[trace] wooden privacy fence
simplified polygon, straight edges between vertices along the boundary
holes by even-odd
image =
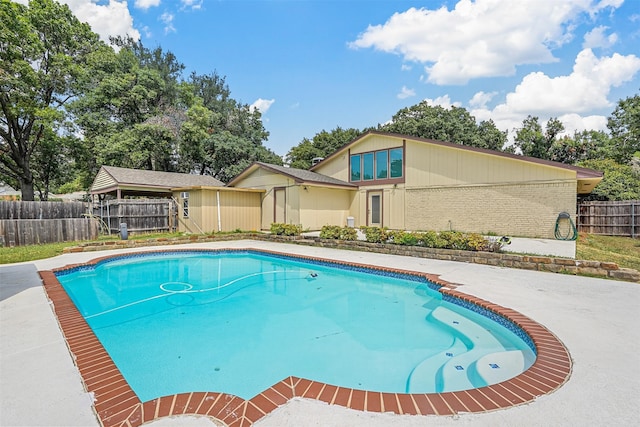
[[[98,205],[94,205],[93,211],[94,215],[100,217],[110,233],[116,233],[120,232],[120,225],[124,223],[127,224],[127,231],[132,233],[139,232],[164,231],[169,232],[176,231],[177,217],[177,208],[174,199],[122,199],[120,200],[107,200],[102,202]]]
[[[640,200],[632,200],[630,201],[593,201],[580,203],[578,206],[578,231],[594,234],[617,236],[623,236],[636,237],[640,236]]]
[[[88,204],[81,202],[52,202],[18,201],[0,201],[0,246],[16,246],[67,241],[92,240],[98,238],[98,221],[87,217]]]

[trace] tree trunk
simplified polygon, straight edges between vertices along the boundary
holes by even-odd
[[[26,201],[34,201],[34,187],[33,176],[31,172],[27,171],[20,177],[21,195],[21,200]]]

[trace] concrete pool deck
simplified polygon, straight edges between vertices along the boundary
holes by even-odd
[[[254,241],[224,242],[182,245],[178,248],[256,248],[439,274],[442,279],[459,284],[458,290],[516,310],[546,326],[567,346],[573,361],[573,370],[569,381],[554,392],[527,404],[491,412],[450,416],[418,416],[383,414],[357,411],[306,399],[295,398],[255,423],[254,426],[377,426],[460,425],[633,425],[640,416],[640,409],[635,401],[640,394],[640,312],[640,285],[632,283],[462,263]],[[0,267],[0,425],[99,425],[91,407],[91,397],[85,393],[78,373],[48,302],[36,272],[88,261],[101,256],[166,248],[150,248],[68,254],[45,260]],[[207,419],[192,417],[169,418],[153,422],[153,426],[186,425],[216,425]]]

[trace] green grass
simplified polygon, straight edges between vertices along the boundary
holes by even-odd
[[[0,247],[0,264],[5,264],[30,261],[52,257],[62,254],[63,248],[76,245],[78,242],[63,242],[48,244],[23,246],[9,247]]]
[[[598,235],[580,234],[577,243],[577,251],[576,258],[582,260],[592,260],[604,262],[612,262],[616,263],[623,268],[631,268],[636,270],[640,270],[640,239],[633,239],[629,237],[600,236]]]
[[[30,261],[53,257],[62,254],[65,247],[70,247],[77,246],[80,242],[61,242],[57,243],[24,246],[8,247],[0,247],[0,264],[5,264]],[[128,235],[129,239],[134,240],[167,237],[178,237],[184,235],[181,233],[151,233],[149,234],[144,234]],[[99,236],[98,241],[112,241],[119,240],[119,234]]]

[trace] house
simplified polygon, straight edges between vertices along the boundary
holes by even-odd
[[[262,201],[262,228],[267,230],[272,222],[300,223],[304,228],[319,229],[325,224],[346,225],[349,218],[355,226],[365,225],[408,230],[456,230],[468,232],[491,233],[529,237],[553,238],[556,221],[561,213],[568,212],[575,222],[577,194],[589,194],[602,178],[603,173],[593,170],[545,160],[433,140],[372,131],[345,145],[312,167],[310,172],[255,162],[228,184],[233,187],[265,190]]]
[[[233,179],[227,186],[238,188],[247,188],[260,189],[264,191],[261,206],[261,229],[269,229],[272,222],[282,223],[301,224],[306,228],[317,230],[327,224],[345,224],[350,214],[352,202],[358,189],[357,185],[325,175],[310,171],[280,166],[259,162],[255,162]]]

